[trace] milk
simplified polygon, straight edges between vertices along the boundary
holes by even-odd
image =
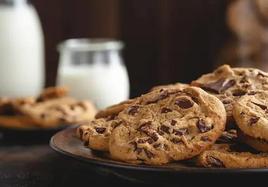
[[[94,63],[89,65],[69,66],[64,66],[59,69],[58,76],[58,84],[68,86],[70,89],[70,95],[71,95],[80,99],[89,99],[93,101],[100,110],[108,106],[115,104],[124,100],[128,99],[129,95],[129,83],[127,71],[125,67],[117,61],[113,61],[112,63]]]
[[[0,4],[0,96],[20,97],[25,96],[35,96],[41,91],[44,81],[44,69],[43,65],[44,61],[43,36],[41,26],[35,9],[22,1],[20,4],[11,6]]]

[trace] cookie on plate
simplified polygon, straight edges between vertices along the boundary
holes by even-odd
[[[223,103],[227,112],[227,120],[229,124],[233,122],[233,105],[235,101],[244,95],[249,95],[254,94],[254,91],[259,90],[268,90],[268,74],[260,70],[251,68],[232,68],[228,65],[223,65],[217,69],[213,72],[202,76],[196,80],[191,83],[192,85],[200,87],[206,91],[218,97]]]
[[[132,99],[130,99],[126,101],[121,102],[121,103],[110,106],[105,109],[100,111],[96,114],[95,118],[105,118],[110,116],[114,116],[116,115],[131,104],[136,98]]]
[[[115,105],[113,105],[103,110],[98,112],[95,117],[97,119],[82,124],[78,129],[77,132],[78,138],[79,136],[82,141],[84,141],[85,145],[95,150],[106,151],[110,150],[109,149],[109,138],[112,131],[117,125],[121,123],[121,120],[117,117],[119,113],[130,106],[137,100],[139,99],[138,97],[120,103]],[[179,83],[175,85],[168,85],[162,86],[158,88],[153,89],[151,92],[157,92],[162,89],[163,90],[165,90],[172,87],[181,89],[187,86],[185,85],[187,84],[181,84]],[[137,108],[133,107],[129,109],[129,113],[135,113]]]
[[[113,116],[108,116],[104,118],[100,118],[90,121],[82,123],[77,129],[77,135],[84,143],[84,145],[94,150],[105,151],[109,151],[109,145],[110,135],[112,131],[116,126],[120,124],[120,120],[117,119],[117,117],[112,115]]]
[[[258,138],[267,140],[268,142],[268,92],[266,91],[260,91],[252,95],[247,95],[242,97],[238,100],[234,106],[233,115],[237,124],[237,125],[241,131],[245,134],[254,138]]]
[[[156,90],[140,97],[126,109],[119,113],[118,118],[122,121],[111,133],[109,144],[109,150],[112,158],[126,162],[137,163],[144,163],[154,165],[158,165],[167,163],[171,161],[188,159],[197,155],[212,145],[224,131],[226,119],[226,113],[223,104],[215,97],[196,87],[188,87],[184,89],[170,88]]]
[[[162,85],[154,86],[153,89],[152,87],[150,91],[165,89],[172,89],[172,88],[174,89],[179,88],[177,89],[182,89],[187,87],[189,86],[188,84],[180,83],[177,83],[173,84]]]
[[[232,151],[232,149],[229,144],[223,144],[219,145],[215,144],[211,149],[207,150],[200,154],[197,158],[197,165],[210,168],[261,168],[268,167],[268,154],[255,154],[248,152],[240,152]]]
[[[254,138],[243,133],[244,132],[239,131],[239,133],[238,133],[240,141],[244,142],[245,143],[256,150],[264,152],[268,152],[268,141],[267,141],[263,139]]]

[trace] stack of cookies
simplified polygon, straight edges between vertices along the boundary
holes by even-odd
[[[87,101],[80,101],[73,98],[67,96],[67,89],[63,87],[52,87],[44,90],[38,97],[20,98],[0,98],[0,126],[7,128],[27,129],[36,128],[53,128],[64,125],[80,123],[81,122],[92,120],[96,114],[96,110],[94,106],[91,102]]]
[[[77,130],[77,134],[87,147],[100,151],[108,151],[113,159],[131,163],[147,164],[152,165],[159,165],[171,162],[192,159],[198,166],[209,167],[242,168],[249,168],[268,167],[268,154],[263,152],[268,152],[268,73],[255,69],[249,68],[232,68],[227,65],[223,65],[213,72],[205,75],[194,81],[190,85],[177,83],[173,85],[168,85],[155,87],[149,92],[141,96],[110,107],[100,112],[96,115],[94,120],[82,124]]]

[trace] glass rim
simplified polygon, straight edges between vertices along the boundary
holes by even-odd
[[[59,51],[65,50],[82,51],[93,51],[112,50],[121,50],[124,46],[123,42],[122,41],[108,38],[71,38],[73,39],[68,39],[63,41],[58,44],[57,49]]]

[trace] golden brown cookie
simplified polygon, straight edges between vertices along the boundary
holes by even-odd
[[[118,117],[121,121],[120,125],[115,128],[111,134],[109,148],[112,158],[126,162],[137,163],[144,163],[154,165],[164,164],[172,161],[181,160],[192,158],[211,146],[218,138],[222,133],[225,127],[226,117],[226,113],[223,104],[215,97],[196,87],[188,87],[184,89],[170,88],[156,90],[142,96],[127,108],[120,112]]]
[[[31,118],[35,122],[37,126],[44,127],[53,127],[61,125],[72,124],[80,123],[86,121],[91,120],[95,117],[96,110],[93,104],[88,101],[79,101],[75,99],[68,97],[61,97],[63,98],[52,99],[41,102],[39,102],[32,104],[27,104],[17,108],[20,112],[22,114]]]
[[[231,151],[231,149],[228,144],[224,144],[226,145],[219,145],[214,146],[210,149],[205,151],[198,156],[197,159],[197,164],[200,166],[211,168],[261,168],[268,167],[268,154],[255,154],[248,152],[239,152]]]
[[[102,110],[97,113],[95,117],[96,119],[101,118],[105,118],[109,116],[118,115],[119,111],[120,112],[131,104],[136,98],[132,99],[130,99],[126,101],[124,101],[118,104],[116,104],[106,108],[107,109]]]
[[[191,83],[192,85],[200,87],[206,91],[214,95],[220,99],[223,103],[227,112],[227,120],[229,124],[233,122],[233,106],[236,100],[238,100],[241,96],[254,94],[258,90],[268,90],[268,74],[260,70],[251,68],[232,68],[228,65],[223,65],[217,69],[213,72],[202,76],[196,80]]]
[[[247,135],[240,131],[238,131],[239,139],[243,142],[255,149],[259,151],[266,152],[268,152],[268,141],[267,141],[263,139],[254,138],[248,135]]]
[[[242,97],[235,103],[233,111],[233,115],[237,124],[237,125],[241,131],[245,134],[254,138],[264,139],[264,140],[268,141],[268,91],[259,91],[252,95],[246,95]]]
[[[68,89],[65,87],[49,87],[42,91],[42,93],[36,98],[37,102],[40,102],[52,99],[59,98],[67,96],[68,92]]]
[[[81,124],[77,129],[77,135],[84,143],[84,145],[92,149],[102,151],[109,151],[109,143],[110,135],[112,131],[116,126],[120,124],[120,121],[116,118],[118,117],[111,115],[113,116],[108,116],[104,118],[100,118],[90,121]]]

